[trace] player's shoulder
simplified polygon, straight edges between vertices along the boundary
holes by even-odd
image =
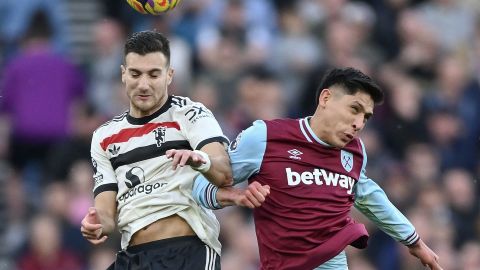
[[[110,120],[104,123],[97,128],[93,133],[93,134],[98,136],[99,135],[107,133],[110,133],[115,130],[122,126],[128,115],[128,111],[126,111],[114,117]]]
[[[169,100],[170,103],[172,108],[176,109],[180,109],[191,105],[192,101],[191,102],[190,98],[182,96],[170,95]]]
[[[234,141],[232,141],[231,146],[231,150],[234,150],[241,141],[244,144],[253,144],[257,142],[260,142],[265,141],[266,135],[266,124],[264,120],[255,120],[252,124],[252,125],[247,128],[243,130],[239,133]]]
[[[269,130],[272,130],[285,131],[289,129],[289,127],[298,127],[299,121],[299,119],[283,118],[277,118],[279,119],[265,120],[264,119],[265,124]]]
[[[188,97],[182,96],[171,95],[169,98],[170,103],[172,108],[176,109],[177,110],[187,110],[193,108],[191,107],[201,106],[206,107],[200,102],[192,100]]]
[[[176,115],[176,117],[184,118],[184,119],[190,121],[188,122],[194,123],[199,119],[207,117],[214,118],[213,114],[205,105],[200,102],[194,101],[187,97],[179,96],[173,96],[173,94],[170,98],[171,102],[171,107],[172,113]]]
[[[298,123],[299,119],[285,118],[276,118],[278,119],[267,120],[263,120],[264,122],[269,123],[275,125],[287,125],[291,124]]]

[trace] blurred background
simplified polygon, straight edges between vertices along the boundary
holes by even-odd
[[[134,31],[156,29],[166,34],[171,42],[172,60],[175,76],[170,92],[202,102],[214,112],[226,135],[232,139],[255,119],[294,118],[311,115],[314,110],[316,88],[325,70],[331,67],[353,66],[372,76],[386,92],[386,102],[375,110],[375,115],[362,134],[369,157],[367,174],[379,183],[394,204],[410,219],[425,242],[436,251],[445,270],[480,270],[480,214],[479,210],[480,144],[480,0],[370,0],[358,1],[336,0],[182,0],[175,10],[160,16],[139,15],[121,0],[1,0],[0,7],[0,269],[51,270],[91,270],[104,269],[112,262],[119,247],[119,237],[113,235],[105,245],[96,247],[85,241],[79,231],[80,221],[93,201],[93,185],[89,151],[91,134],[99,125],[127,109],[128,103],[119,77],[125,37]],[[216,212],[221,224],[222,270],[258,270],[258,252],[250,210],[231,207]],[[424,269],[417,260],[408,255],[408,249],[395,242],[354,211],[353,215],[361,222],[365,222],[371,235],[368,250],[347,249],[350,270],[407,270]]]

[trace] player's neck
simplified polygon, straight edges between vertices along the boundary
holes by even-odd
[[[308,118],[308,122],[313,132],[317,137],[318,138],[324,142],[326,142],[325,140],[327,137],[327,133],[325,129],[325,125],[322,125],[322,121],[320,117],[317,115],[313,115],[312,117]]]

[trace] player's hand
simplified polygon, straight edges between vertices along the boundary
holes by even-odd
[[[239,190],[238,194],[234,201],[235,205],[252,208],[260,207],[270,193],[270,185],[262,185],[254,180],[245,190]]]
[[[420,259],[421,263],[425,266],[427,266],[432,270],[443,270],[443,268],[439,265],[438,260],[438,255],[433,252],[422,240],[423,239],[419,239],[419,240],[416,244],[409,247],[409,252],[414,256]]]
[[[86,214],[81,223],[81,232],[83,236],[91,243],[96,245],[102,243],[106,241],[108,237],[106,235],[102,236],[103,228],[102,224],[100,223],[98,215],[94,207],[90,207],[87,214]]]
[[[172,166],[175,171],[178,166],[183,167],[186,165],[188,165],[192,167],[198,167],[207,162],[201,155],[193,151],[189,150],[183,150],[171,149],[166,151],[166,157],[170,159],[171,157],[172,161]]]

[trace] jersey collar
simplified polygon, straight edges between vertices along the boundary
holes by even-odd
[[[135,125],[143,125],[149,122],[168,110],[171,107],[172,95],[169,95],[167,100],[163,106],[151,115],[139,118],[132,117],[128,112],[127,116],[127,120],[130,124]]]
[[[327,143],[323,141],[319,138],[317,136],[313,131],[309,123],[309,121],[311,118],[311,116],[307,116],[309,117],[302,118],[299,122],[301,131],[304,136],[307,140],[307,141],[312,142],[314,141],[318,143],[328,147],[333,147]]]

